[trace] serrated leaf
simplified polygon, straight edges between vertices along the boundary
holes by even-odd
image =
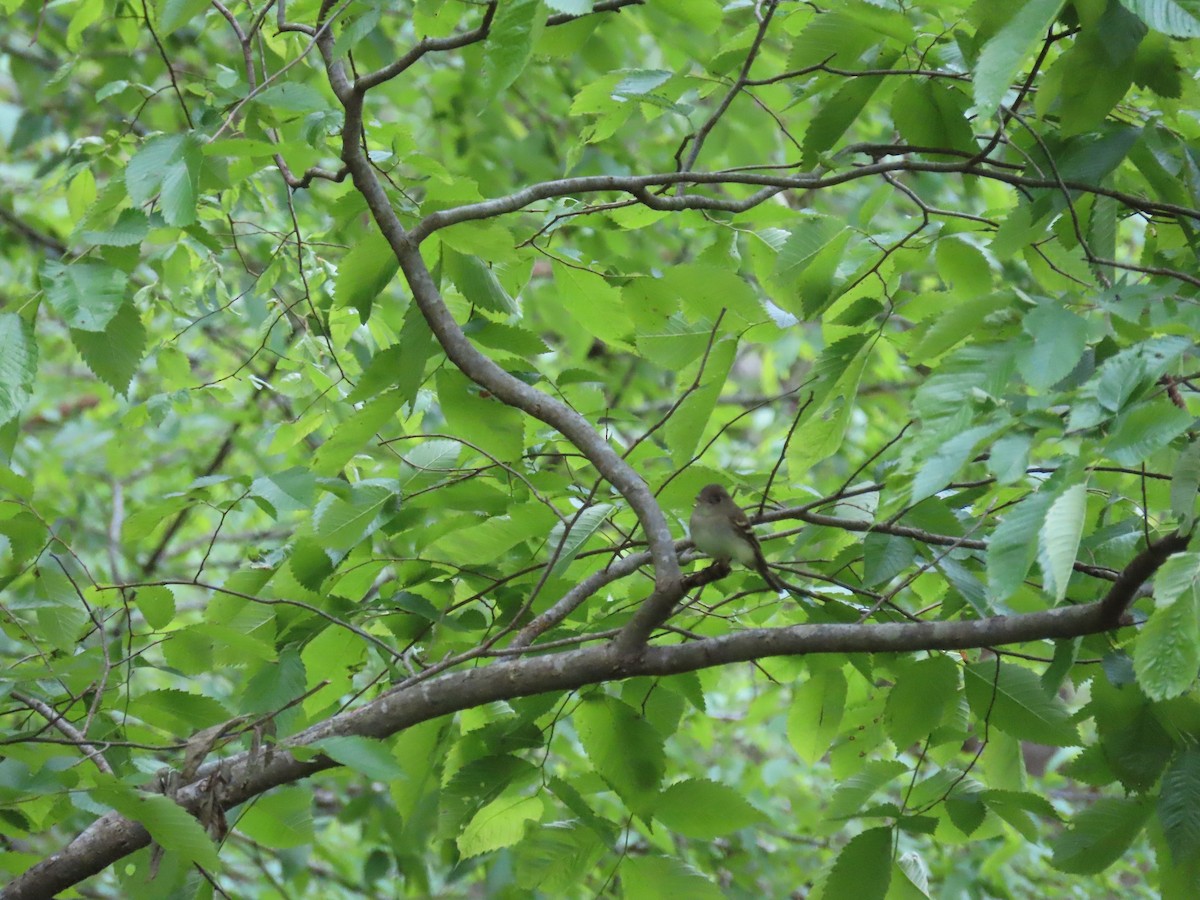
[[[371,231],[361,237],[349,253],[345,255],[339,263],[334,294],[335,307],[351,307],[358,310],[360,321],[364,323],[369,319],[374,299],[383,291],[392,280],[398,269],[399,263],[386,238],[378,232]]]
[[[500,797],[479,810],[456,840],[457,847],[464,857],[468,858],[502,848],[512,846],[523,839],[529,822],[539,820],[543,811],[543,803],[538,797]]]
[[[375,780],[382,781],[390,781],[405,777],[405,772],[384,742],[360,736],[334,736],[320,739],[306,746],[320,751],[335,761]]]
[[[1173,858],[1177,864],[1195,856],[1200,850],[1200,749],[1188,748],[1181,751],[1163,777],[1157,804],[1157,814]]]
[[[1064,600],[1077,555],[1087,509],[1086,483],[1078,483],[1064,490],[1049,507],[1039,534],[1039,560],[1047,586],[1053,590],[1056,602]]]
[[[939,491],[952,481],[954,476],[973,454],[974,448],[1007,425],[1001,422],[976,426],[954,435],[937,446],[928,457],[913,480],[911,502],[915,504]]]
[[[640,856],[630,856],[622,861],[620,869],[622,893],[625,900],[662,900],[666,898],[686,898],[690,900],[723,900],[726,896],[719,887],[691,865],[676,858],[652,855]]]
[[[981,117],[989,117],[995,112],[1018,72],[1037,43],[1045,38],[1048,29],[1055,19],[1063,4],[1063,0],[1028,0],[984,46],[975,69],[974,86],[977,114]]]
[[[1135,466],[1182,434],[1192,426],[1194,419],[1190,413],[1175,406],[1159,403],[1141,405],[1129,410],[1120,417],[1116,428],[1105,446],[1105,454],[1122,466]]]
[[[1184,6],[1174,0],[1122,0],[1122,4],[1140,18],[1151,28],[1158,32],[1177,38],[1200,37],[1200,20]]]
[[[383,524],[384,519],[394,512],[394,502],[397,496],[395,482],[388,480],[371,480],[354,485],[348,498],[334,498],[327,505],[321,506],[313,521],[317,538],[324,547],[336,550],[348,550],[373,533]]]
[[[1052,499],[1050,493],[1041,492],[1028,496],[1008,511],[989,539],[987,553],[988,597],[993,604],[1007,600],[1022,584],[1037,555],[1037,539]]]
[[[764,815],[748,803],[738,791],[724,785],[705,779],[689,779],[669,786],[659,795],[654,807],[653,816],[673,831],[698,840],[711,840],[762,821]]]
[[[867,803],[878,791],[909,770],[905,764],[897,760],[873,760],[865,763],[860,770],[848,778],[842,780],[837,786],[825,815],[831,819],[844,819],[856,817],[866,808]]]
[[[443,253],[444,272],[470,302],[483,308],[512,315],[517,312],[517,304],[501,284],[490,267],[477,256],[461,253],[444,246]]]
[[[672,458],[678,464],[682,464],[694,454],[726,382],[736,354],[737,340],[722,340],[714,346],[707,359],[700,386],[683,400],[662,431]]]
[[[10,421],[20,413],[30,396],[37,367],[38,352],[32,325],[14,313],[0,313],[0,424]]]
[[[170,588],[166,586],[150,586],[137,589],[135,600],[138,609],[142,612],[147,624],[154,629],[162,629],[171,623],[175,612],[175,598]]]
[[[575,711],[574,720],[582,745],[594,769],[616,792],[630,809],[639,813],[652,805],[665,769],[665,754],[662,737],[654,727],[625,703],[610,697],[593,695],[585,699]]]
[[[832,898],[854,898],[858,900],[882,900],[887,896],[891,875],[891,861],[893,834],[892,828],[880,827],[866,830],[854,837],[840,852],[824,885],[824,896]]]
[[[405,400],[399,391],[389,391],[374,398],[338,425],[330,436],[316,452],[312,465],[312,470],[315,475],[334,476],[386,425],[394,420],[395,414]]]
[[[800,758],[811,765],[825,755],[837,734],[844,709],[847,691],[847,681],[839,666],[823,665],[813,668],[808,679],[792,691],[792,701],[788,716],[787,733],[789,741]]]
[[[1154,593],[1155,605],[1160,608],[1170,605],[1187,590],[1194,588],[1200,575],[1200,553],[1194,552],[1175,553],[1166,559],[1154,576]]]
[[[1032,337],[1032,345],[1017,353],[1018,369],[1027,384],[1038,391],[1045,391],[1070,374],[1079,362],[1086,347],[1087,323],[1081,316],[1056,303],[1046,301],[1026,314],[1022,323],[1023,330]]]
[[[64,265],[56,261],[50,261],[45,264],[42,277],[49,282],[46,291],[51,304],[70,329],[93,332],[103,332],[125,302],[128,280],[124,271],[96,262],[77,262],[71,265]]]
[[[1008,663],[997,663],[989,660],[967,666],[964,670],[964,684],[970,708],[977,718],[986,718],[991,727],[1017,738],[1055,746],[1079,746],[1080,739],[1069,712],[1060,699],[1045,692],[1037,675],[1029,669]]]
[[[517,79],[531,58],[535,39],[541,33],[543,21],[540,0],[511,0],[501,5],[492,24],[484,49],[484,60],[482,82],[486,87],[480,99],[489,103]]]
[[[314,833],[312,810],[314,803],[311,789],[304,785],[291,785],[274,789],[260,795],[240,813],[237,823],[238,832],[263,846],[280,849],[299,847],[312,842]]]
[[[563,542],[563,522],[556,523],[550,534],[548,544],[548,552],[553,553],[558,549],[558,553],[549,577],[558,577],[570,564],[584,544],[594,533],[602,527],[613,507],[608,504],[597,504],[579,514]],[[559,551],[560,541],[563,545]]]
[[[1066,830],[1052,841],[1053,853],[1051,864],[1061,871],[1074,874],[1089,875],[1101,872],[1122,856],[1141,832],[1151,810],[1150,804],[1141,798],[1133,799],[1102,798],[1072,818]]]
[[[285,82],[270,86],[254,96],[253,102],[269,107],[287,112],[304,113],[320,111],[329,107],[329,103],[321,92],[311,85],[295,82]]]
[[[71,340],[85,363],[94,374],[120,394],[125,394],[143,356],[146,342],[146,332],[136,309],[132,303],[124,303],[102,332],[70,330]]]
[[[1154,700],[1165,700],[1182,694],[1194,685],[1200,665],[1200,627],[1196,591],[1193,587],[1169,605],[1156,607],[1139,633],[1134,648],[1134,664],[1138,682],[1147,696]]]
[[[958,666],[947,656],[938,655],[903,665],[897,676],[896,682],[888,693],[884,716],[885,725],[897,748],[905,748],[928,735],[939,723],[958,696],[959,682]]]
[[[215,844],[195,818],[172,800],[165,796],[137,791],[116,781],[105,778],[91,793],[97,800],[110,806],[120,814],[143,825],[149,833],[153,841],[168,851],[179,854],[184,860],[195,863],[212,872],[220,871],[220,864]]]
[[[1170,493],[1171,512],[1186,524],[1194,520],[1197,491],[1200,490],[1200,440],[1192,442],[1179,456],[1172,474]]]

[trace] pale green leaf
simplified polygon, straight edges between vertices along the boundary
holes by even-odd
[[[1079,483],[1064,490],[1049,507],[1039,534],[1039,560],[1047,586],[1052,590],[1056,601],[1061,602],[1065,597],[1081,539],[1087,507],[1087,484]]]
[[[0,424],[7,422],[19,414],[28,400],[37,369],[38,351],[32,324],[12,312],[1,312],[0,317]]]
[[[137,310],[132,303],[124,303],[102,332],[70,330],[71,340],[85,363],[94,374],[121,395],[126,392],[142,358],[146,343],[146,331]]]
[[[989,660],[967,666],[964,670],[964,683],[971,710],[980,720],[986,717],[991,727],[1017,738],[1055,746],[1079,746],[1080,739],[1066,706],[1058,697],[1047,694],[1035,672],[1021,666]]]
[[[653,816],[673,831],[698,840],[710,840],[762,821],[763,815],[745,800],[741,793],[727,786],[705,779],[689,779],[674,784],[662,791],[655,804]]]
[[[556,577],[562,574],[574,559],[582,547],[604,524],[613,507],[608,504],[598,504],[584,510],[574,522],[564,541],[563,536],[564,527],[562,522],[556,523],[550,534],[547,546],[549,553],[553,554],[557,551],[550,577]]]
[[[1082,875],[1092,875],[1102,871],[1122,856],[1141,832],[1151,811],[1151,805],[1142,798],[1101,798],[1072,818],[1067,829],[1052,840],[1053,853],[1051,864],[1060,871]]]
[[[386,238],[381,234],[372,230],[362,235],[351,250],[340,260],[334,292],[334,303],[336,307],[351,307],[358,310],[360,321],[365,322],[369,319],[374,301],[393,279],[399,264]]]
[[[390,781],[405,777],[404,771],[385,742],[364,737],[350,735],[323,738],[306,746],[319,750],[335,761],[377,781]]]
[[[887,896],[891,875],[891,862],[893,833],[891,828],[881,827],[866,830],[853,838],[840,852],[824,885],[825,897],[852,897],[856,900],[882,900]]]
[[[1152,700],[1166,700],[1184,693],[1195,683],[1200,664],[1200,623],[1196,591],[1194,587],[1168,605],[1156,607],[1137,636],[1133,654],[1138,683]]]
[[[994,113],[1023,65],[1033,61],[1030,57],[1035,46],[1046,37],[1047,31],[1063,5],[1063,0],[1027,0],[983,47],[976,67],[974,82],[976,109],[978,116],[989,117]]]
[[[465,859],[505,847],[513,846],[522,840],[530,822],[540,819],[543,812],[543,801],[536,797],[510,797],[505,796],[496,799],[478,811],[455,841],[459,850]]]

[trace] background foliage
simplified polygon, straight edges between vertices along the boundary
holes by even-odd
[[[8,25],[0,42],[0,439],[9,467],[0,472],[0,863],[15,898],[75,888],[92,896],[801,896],[846,897],[1195,896],[1200,877],[1199,553],[1187,550],[1200,478],[1196,378],[1199,4],[1188,0],[646,3],[580,0],[242,3],[0,0]],[[680,582],[672,551],[699,487],[715,480],[739,491],[793,595],[773,597],[755,573],[709,570]]]

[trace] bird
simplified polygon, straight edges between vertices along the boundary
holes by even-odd
[[[709,484],[699,491],[689,523],[689,530],[692,541],[697,549],[726,565],[732,560],[757,571],[774,591],[785,591],[786,587],[767,565],[759,543],[745,514],[736,504],[724,487],[718,484]]]

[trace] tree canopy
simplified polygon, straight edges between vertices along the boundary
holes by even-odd
[[[827,5],[776,0],[306,0],[0,1],[0,454],[0,896],[241,897],[439,896],[816,897],[1196,896],[1200,888],[1200,549],[1191,548],[1200,473],[1198,366],[1200,211],[1200,0],[847,0]],[[735,492],[787,592],[694,552],[685,526],[698,490],[713,482]]]

